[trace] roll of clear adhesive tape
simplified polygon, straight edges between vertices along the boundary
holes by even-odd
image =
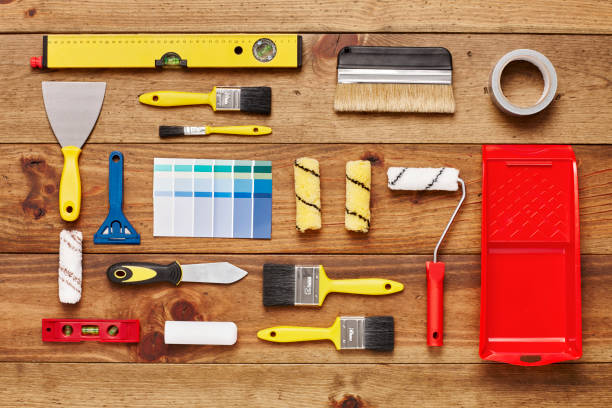
[[[237,339],[237,327],[235,323],[231,322],[212,322],[190,321],[166,321],[165,325],[164,340],[165,344],[205,345],[232,345],[236,343]]]
[[[508,114],[518,116],[526,116],[535,114],[546,108],[553,100],[556,94],[557,88],[557,76],[554,67],[548,58],[542,54],[536,51],[528,49],[517,49],[506,54],[499,60],[491,72],[489,84],[491,98],[495,105],[502,111]],[[501,81],[501,75],[508,64],[515,61],[525,61],[530,63],[537,67],[541,73],[544,81],[544,89],[541,96],[535,105],[527,107],[522,107],[512,104],[502,92]]]

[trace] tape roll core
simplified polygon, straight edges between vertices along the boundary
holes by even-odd
[[[510,115],[523,116],[536,114],[546,108],[554,99],[557,89],[557,76],[554,67],[548,58],[542,54],[536,51],[528,49],[517,49],[506,54],[499,60],[491,72],[489,84],[491,98],[494,104],[502,111]],[[515,61],[524,61],[532,64],[540,70],[544,81],[544,88],[541,96],[534,106],[524,107],[518,106],[510,102],[507,97],[503,94],[501,84],[501,76],[507,65]]]

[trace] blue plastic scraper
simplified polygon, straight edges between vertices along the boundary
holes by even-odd
[[[122,211],[123,197],[123,156],[121,152],[117,151],[113,151],[109,157],[109,212],[107,217],[94,236],[94,244],[140,244],[140,236],[128,221]]]

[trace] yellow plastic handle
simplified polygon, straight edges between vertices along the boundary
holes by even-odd
[[[208,104],[215,108],[215,92],[207,93],[180,92],[178,91],[157,91],[141,94],[139,97],[139,102],[150,105],[157,106],[165,106],[163,107],[203,104]]]
[[[272,128],[264,126],[253,125],[251,126],[236,126],[214,127],[207,127],[207,134],[213,133],[220,134],[247,135],[266,135],[272,133]]]
[[[340,318],[337,318],[333,325],[329,328],[307,327],[285,326],[279,326],[268,328],[261,330],[257,333],[257,337],[262,340],[281,343],[309,341],[330,340],[333,342],[337,349],[340,349]]]
[[[59,199],[59,205],[61,218],[66,221],[74,221],[79,217],[81,204],[81,185],[80,174],[78,164],[78,159],[81,152],[80,148],[73,146],[66,146],[61,149],[64,157],[64,164],[60,182]]]
[[[383,295],[392,294],[403,290],[403,284],[395,281],[385,279],[373,278],[368,278],[366,279],[356,279],[334,280],[330,280],[330,292],[336,292],[356,294],[367,295]]]

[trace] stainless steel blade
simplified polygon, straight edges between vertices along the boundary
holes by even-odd
[[[89,136],[95,125],[102,107],[106,86],[106,82],[72,82],[42,81],[42,88],[43,98],[48,119],[55,136],[62,147],[69,146],[74,146],[81,148]]]
[[[181,266],[183,272],[182,281],[187,282],[214,283],[229,284],[238,281],[248,274],[247,272],[227,262],[220,262],[218,263],[208,263],[184,265]]]

